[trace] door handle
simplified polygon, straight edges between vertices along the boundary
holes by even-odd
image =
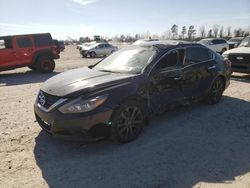
[[[216,66],[214,65],[212,66],[211,66],[206,69],[211,70],[212,70],[216,68]]]

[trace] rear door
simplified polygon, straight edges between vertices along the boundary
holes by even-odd
[[[12,38],[8,37],[10,38],[4,38],[0,39],[0,70],[4,70],[9,67],[13,67],[14,68],[17,64],[18,60],[17,62],[16,50],[14,49],[13,42]]]
[[[33,46],[33,44],[31,38],[32,37],[26,36],[20,36],[22,37],[18,37],[14,40],[16,40],[16,46],[17,52],[16,52],[18,60],[18,64],[20,65],[24,65],[29,64],[32,62]]]
[[[162,57],[160,61],[156,64],[154,68],[151,72],[149,77],[150,87],[149,89],[151,106],[155,113],[161,112],[169,105],[178,101],[183,100],[184,96],[181,90],[182,72],[182,63],[184,55],[184,49],[180,50],[174,50],[168,53]]]
[[[111,52],[113,49],[111,45],[109,44],[105,44],[105,55],[107,55],[111,54]]]
[[[183,71],[182,90],[184,94],[187,99],[191,99],[198,98],[206,94],[206,93],[210,87],[211,84],[217,73],[217,69],[214,52],[204,47],[187,47],[186,50],[184,63],[183,67]]]

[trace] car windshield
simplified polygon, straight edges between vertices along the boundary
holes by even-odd
[[[114,53],[97,64],[93,69],[96,69],[102,71],[109,72],[113,72],[129,74],[136,74],[141,73],[144,68],[152,61],[156,54],[156,50],[152,48],[146,47],[127,47],[129,48],[124,48]]]
[[[239,46],[240,47],[250,47],[250,37],[246,37],[241,43]]]

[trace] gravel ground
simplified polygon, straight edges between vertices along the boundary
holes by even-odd
[[[125,145],[115,144],[108,140],[91,143],[86,143],[79,141],[65,140],[54,138],[44,133],[35,121],[33,110],[33,104],[41,84],[47,79],[56,74],[67,70],[92,64],[100,59],[81,58],[78,51],[72,46],[67,46],[66,50],[61,55],[61,59],[57,61],[55,73],[43,74],[30,71],[28,67],[0,73],[0,188],[19,187],[84,187],[88,188],[97,187],[146,188],[199,187],[203,188],[228,187],[250,188],[250,79],[250,75],[240,74],[234,74],[230,86],[226,91],[220,104],[212,106],[201,104],[195,104],[191,106],[181,107],[154,118],[144,130],[143,134],[135,141]]]

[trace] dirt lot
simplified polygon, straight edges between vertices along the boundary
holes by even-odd
[[[126,145],[115,144],[108,140],[92,143],[88,143],[57,139],[50,136],[43,132],[36,122],[33,113],[33,105],[38,91],[42,83],[51,76],[67,70],[92,64],[99,59],[82,59],[75,47],[69,46],[61,55],[61,59],[57,61],[55,73],[45,75],[31,71],[27,68],[13,70],[0,73],[0,188],[19,187],[79,187],[83,188],[100,187],[148,188],[153,187],[159,188],[164,187],[168,188],[177,187],[185,188],[190,187],[212,188],[217,187],[229,187],[250,188],[250,75],[235,74],[232,79],[230,87],[226,90],[222,102],[214,107],[203,104],[196,104],[191,106],[179,108],[155,118],[151,121],[150,125],[146,127],[142,135],[135,141]]]

